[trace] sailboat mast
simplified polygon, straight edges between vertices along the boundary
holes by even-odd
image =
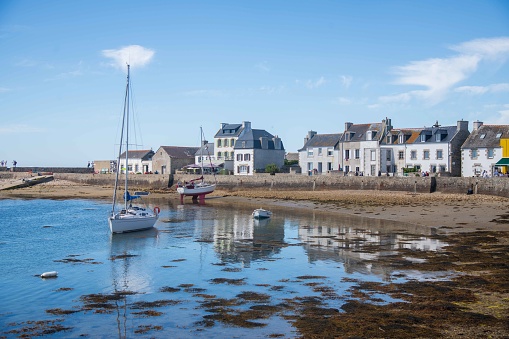
[[[128,162],[129,140],[129,114],[130,100],[129,102],[130,96],[130,66],[128,63],[127,68],[127,80],[126,101],[127,101],[126,108],[126,154],[125,158],[126,162],[125,185],[124,193],[125,209],[127,210],[128,185]]]
[[[203,146],[204,148],[203,141],[203,133],[202,126],[200,126],[200,157],[201,173],[202,183],[204,182],[204,178],[203,163]]]
[[[126,122],[126,110],[128,106],[129,81],[129,64],[128,67],[128,75],[127,80],[126,91],[124,101],[124,108],[122,118],[122,124],[120,134],[119,152],[118,153],[116,170],[115,177],[115,184],[113,196],[112,215],[114,214],[115,210],[117,190],[118,190],[118,183],[119,175],[121,171],[121,161],[120,163],[121,158],[123,142],[125,126]],[[127,162],[126,165],[127,167]]]

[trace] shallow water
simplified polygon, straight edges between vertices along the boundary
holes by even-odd
[[[189,338],[194,337],[298,337],[291,323],[295,302],[311,298],[321,301],[323,306],[339,310],[344,301],[353,298],[349,289],[356,281],[380,282],[403,279],[401,273],[373,263],[374,258],[391,254],[396,248],[437,249],[444,244],[427,237],[428,229],[365,218],[349,217],[288,209],[276,209],[271,219],[256,221],[251,216],[252,209],[247,207],[185,204],[180,206],[173,202],[159,202],[162,212],[154,230],[128,234],[110,235],[106,219],[111,205],[103,202],[87,200],[0,200],[0,267],[4,273],[0,283],[0,336],[17,337],[22,329],[34,336],[46,330],[67,329],[49,334],[53,338],[65,338],[85,335],[92,338],[161,337]],[[58,271],[58,278],[45,279],[35,276],[48,271]],[[381,302],[391,301],[388,296],[380,295]],[[414,276],[420,272],[410,272]]]

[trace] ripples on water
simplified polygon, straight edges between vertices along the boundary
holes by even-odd
[[[443,244],[426,236],[427,229],[364,218],[349,217],[288,209],[277,209],[270,220],[252,220],[251,209],[244,207],[163,203],[159,202],[162,212],[154,230],[110,236],[106,218],[111,205],[102,202],[83,200],[0,200],[0,264],[3,274],[0,284],[1,311],[0,316],[1,336],[17,337],[19,329],[26,328],[34,335],[51,326],[68,329],[51,334],[52,339],[87,335],[94,338],[127,337],[269,337],[293,337],[298,336],[287,317],[293,314],[292,306],[296,300],[314,299],[323,302],[325,307],[339,309],[345,300],[353,298],[349,290],[355,281],[391,281],[397,273],[382,265],[372,264],[377,257],[392,254],[399,248],[435,250]],[[34,275],[53,270],[60,272],[57,279],[42,279]],[[47,321],[40,329],[33,321]],[[379,296],[386,302],[391,300],[386,296]]]

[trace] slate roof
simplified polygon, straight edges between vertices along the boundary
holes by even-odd
[[[208,144],[201,146],[203,147],[199,147],[195,154],[195,156],[199,156],[202,154],[205,156],[210,155],[210,156],[214,155],[214,143],[206,143]]]
[[[343,135],[343,133],[338,133],[336,134],[317,134],[313,135],[313,137],[309,139],[299,151],[305,150],[309,147],[332,147],[336,148],[338,145]]]
[[[194,147],[166,146],[161,146],[166,153],[171,157],[169,158],[181,158],[179,159],[188,158],[193,158],[194,160],[194,156],[199,148],[200,147]]]
[[[407,139],[407,143],[421,143],[420,135],[426,135],[426,139],[425,143],[447,143],[451,141],[456,134],[457,130],[457,126],[455,124],[454,126],[424,127],[420,132],[417,138],[411,142]],[[437,134],[441,134],[440,141],[436,141],[435,137]],[[412,136],[416,136],[413,133]]]
[[[372,139],[373,140],[379,140],[382,128],[382,123],[373,123],[369,124],[355,124],[351,125],[349,129],[342,135],[341,141],[348,142],[353,142],[366,141],[366,135],[368,131],[376,131],[376,133]],[[347,133],[351,135],[349,140],[346,140]]]
[[[227,124],[220,128],[219,130],[214,137],[214,138],[218,138],[231,137],[238,136],[243,129],[242,124]]]
[[[251,129],[244,132],[243,135],[238,138],[235,144],[234,149],[261,149],[261,143],[260,138],[264,137],[268,139],[268,149],[274,149],[274,141],[271,139],[275,137],[268,132],[264,130],[256,129]],[[281,149],[284,150],[283,142],[281,140]],[[244,141],[245,143],[245,147],[241,146]]]
[[[462,146],[462,148],[496,148],[500,147],[500,138],[509,138],[509,125],[481,125],[477,130],[473,130]],[[497,134],[501,133],[501,137],[497,138]]]
[[[135,159],[148,160],[154,155],[154,151],[150,150],[129,150],[128,153],[128,158],[131,159]],[[126,152],[123,152],[120,157],[121,159],[125,159],[126,156]]]
[[[299,153],[290,153],[290,152],[286,154],[285,159],[289,161],[299,160]]]

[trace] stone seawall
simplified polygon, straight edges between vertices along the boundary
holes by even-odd
[[[216,180],[220,189],[230,191],[251,189],[262,190],[365,190],[398,191],[421,193],[429,193],[434,192],[466,194],[470,188],[474,194],[482,194],[509,197],[509,178],[505,177],[483,178],[439,177],[348,177],[332,175],[309,176],[290,174],[278,174],[274,175],[262,174],[251,176],[229,176],[217,175]],[[139,174],[129,176],[130,186],[135,190],[175,190],[175,186],[178,181],[189,181],[197,177],[192,175],[169,175],[155,174],[147,175]],[[96,185],[107,187],[113,187],[115,176],[111,174],[89,174],[67,173],[54,173],[55,179],[67,180],[83,184]],[[8,172],[1,172],[0,178],[23,178],[28,173]],[[214,177],[210,175],[205,175],[207,181],[214,181]]]

